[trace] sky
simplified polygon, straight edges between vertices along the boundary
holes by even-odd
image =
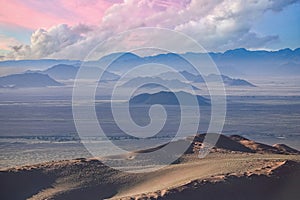
[[[67,0],[0,0],[0,60],[38,59],[46,58],[83,59],[80,52],[92,49],[94,45],[118,33],[140,27],[151,27],[166,28],[183,33],[194,39],[208,51],[219,52],[237,48],[276,50],[286,48],[294,49],[300,47],[300,0],[75,0],[71,1]]]

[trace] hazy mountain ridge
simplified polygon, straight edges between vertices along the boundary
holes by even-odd
[[[281,67],[281,66],[292,62],[298,64],[300,63],[300,47],[294,50],[288,49],[283,49],[276,51],[267,51],[263,50],[257,51],[250,51],[241,47],[240,49],[229,50],[223,53],[210,53],[210,55],[217,65],[222,73],[230,75],[234,75],[229,73],[225,73],[229,70],[244,74],[249,76],[254,75],[300,75],[300,70],[298,67],[297,71],[293,70],[290,66]]]
[[[221,77],[223,81],[224,84],[228,86],[241,86],[256,87],[255,85],[243,79],[236,79],[223,75],[221,75]],[[218,79],[218,75],[212,74],[211,74],[207,76],[207,79],[210,81],[212,81],[216,79],[217,77]]]
[[[57,86],[61,86],[65,85],[59,82],[58,82],[47,75],[46,74],[34,73],[26,73],[22,74],[16,74],[0,77],[0,87],[5,88],[17,88],[36,87],[40,87]]]
[[[125,87],[135,87],[139,85],[143,88],[143,86],[149,87],[150,85],[153,89],[155,85],[156,86],[158,87],[161,86],[172,89],[189,89],[200,90],[200,89],[190,84],[186,83],[183,82],[177,79],[175,79],[165,80],[159,77],[137,77],[132,79],[131,79],[123,84],[122,86]],[[151,84],[152,83],[154,84]]]
[[[205,81],[212,81],[210,82],[218,81],[219,75],[213,74],[211,74],[207,76],[196,75],[187,71],[182,71],[178,72],[188,81],[196,83],[205,83]],[[223,82],[226,86],[243,86],[256,87],[255,85],[243,79],[237,78],[239,79],[232,78],[228,76],[224,75],[221,75]],[[169,79],[173,77],[176,77],[177,74],[174,72],[166,72],[161,74],[158,76],[165,78],[165,79]]]
[[[38,60],[12,60],[0,61],[0,67],[8,66],[25,67],[23,66],[32,67],[50,67],[54,65],[60,64],[75,65],[80,65],[81,61],[77,60],[73,60],[55,59],[40,59]]]
[[[53,78],[53,79],[60,80],[70,80],[75,79],[80,68],[79,66],[76,66],[64,64],[59,64],[51,67],[47,69],[42,71],[38,71],[39,73],[46,74]],[[103,73],[101,79],[103,81],[107,81],[116,80],[120,78],[121,77],[113,73],[106,71],[103,72],[103,70],[97,67],[92,67],[88,66],[90,67],[83,67],[81,72],[84,78],[88,79],[93,78],[99,74]],[[26,73],[34,72],[36,71],[29,71]]]

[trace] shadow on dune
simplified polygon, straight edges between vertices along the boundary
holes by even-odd
[[[116,186],[112,184],[107,184],[105,185],[100,185],[92,186],[85,188],[80,188],[68,191],[60,195],[61,194],[56,195],[53,199],[58,200],[74,200],[78,199],[97,200],[106,199],[114,196],[117,192],[118,191],[113,189],[117,187]]]
[[[68,200],[81,199],[98,200],[112,197],[117,193],[117,189],[123,185],[122,178],[127,176],[122,174],[118,171],[110,168],[104,165],[100,161],[96,160],[76,159],[77,160],[53,162],[42,164],[33,165],[33,167],[21,167],[20,169],[16,169],[0,171],[0,200],[23,200],[28,198],[37,199],[43,199]],[[50,189],[52,192],[48,193]]]
[[[45,174],[40,170],[32,169],[34,170],[23,170],[15,172],[15,171],[0,172],[0,187],[1,199],[6,200],[6,199],[17,200],[26,199],[32,196],[42,190],[51,187],[51,185],[55,182],[55,178]]]

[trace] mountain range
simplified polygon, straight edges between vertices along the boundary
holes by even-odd
[[[141,57],[132,53],[114,53],[101,58],[100,60],[82,62],[77,60],[53,60],[55,59],[34,60],[1,61],[0,65],[3,69],[24,68],[28,69],[25,73],[13,74],[0,77],[0,88],[60,86],[64,84],[57,81],[71,80],[75,79],[78,71],[80,69],[83,79],[99,79],[98,75],[103,72],[101,68],[108,66],[107,70],[104,71],[100,81],[114,81],[119,79],[121,75],[136,66],[144,64],[157,63],[171,66],[174,70],[179,72],[189,83],[184,82],[180,80],[174,80],[174,72],[168,72],[158,75],[162,79],[153,78],[156,85],[148,85],[144,87],[156,88],[159,85],[171,85],[180,89],[186,88],[193,83],[204,83],[204,80],[212,81],[216,80],[217,75],[211,74],[204,77],[196,75],[196,71],[190,63],[183,59],[182,55],[195,63],[202,61],[196,60],[206,55],[202,53],[193,53],[177,54],[171,53],[145,57]],[[242,49],[229,50],[223,53],[209,53],[209,54],[218,67],[222,74],[221,78],[226,86],[241,86],[254,87],[255,85],[239,77],[258,76],[277,76],[284,77],[300,75],[300,48],[294,50],[288,49],[284,49],[276,51],[251,51],[241,48]],[[126,86],[133,86],[148,79],[146,78],[137,77],[133,80],[123,85]],[[146,76],[152,70],[150,66],[145,73]],[[233,78],[229,76],[238,77],[240,78]],[[82,64],[84,67],[79,69]],[[198,88],[192,85],[194,89]]]
[[[2,77],[0,77],[1,83],[0,88],[31,87],[61,86],[64,84],[58,82],[60,81],[71,80],[75,79],[79,70],[81,70],[81,79],[93,79],[98,80],[99,73],[103,72],[100,81],[104,82],[109,81],[114,81],[119,80],[120,76],[114,73],[107,71],[102,72],[102,69],[97,67],[85,67],[81,69],[79,66],[68,65],[64,64],[59,64],[44,70],[29,70],[22,74],[14,74]],[[163,73],[158,76],[148,77],[139,77],[133,78],[126,82],[121,86],[126,87],[133,87],[140,86],[145,89],[161,89],[165,88],[182,89],[186,89],[201,90],[191,83],[206,83],[202,76],[193,74],[187,71],[181,71],[179,72],[186,80],[182,81],[176,78],[177,73],[173,72],[167,72]],[[222,75],[223,80],[226,86],[232,86],[255,86],[248,81],[241,79],[234,79],[224,75]],[[207,75],[206,80],[214,81],[218,76],[212,74],[208,76]]]
[[[223,53],[208,53],[214,62],[215,62],[222,74],[230,76],[279,76],[300,75],[300,47],[294,50],[288,49],[283,49],[276,51],[268,51],[262,50],[256,51],[252,51],[242,48],[239,49],[229,50]],[[206,54],[189,52],[184,54],[177,54],[171,53],[165,54],[161,54],[153,56],[141,57],[132,53],[116,53],[105,56],[98,60],[85,62],[84,65],[89,66],[99,66],[103,67],[108,66],[108,71],[113,72],[124,72],[138,65],[150,63],[158,63],[168,65],[179,71],[183,71],[185,70],[191,73],[195,72],[194,67],[180,56],[184,56],[198,65],[201,66],[201,58]],[[0,67],[14,67],[19,68],[21,67],[46,69],[54,65],[64,64],[68,65],[79,66],[83,63],[77,60],[56,60],[47,59],[43,60],[30,60],[8,61],[0,61]]]

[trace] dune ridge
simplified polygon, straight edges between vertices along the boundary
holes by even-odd
[[[268,165],[254,171],[249,171],[242,174],[237,174],[233,173],[224,175],[218,175],[205,179],[193,180],[185,184],[178,187],[156,191],[144,194],[140,194],[135,196],[120,198],[123,200],[128,200],[137,199],[141,200],[146,199],[161,199],[176,200],[188,198],[189,199],[209,199],[213,200],[222,199],[225,197],[232,199],[262,199],[260,200],[269,199],[300,199],[300,193],[295,193],[297,190],[297,184],[295,184],[300,178],[300,167],[299,163],[291,161],[280,161],[282,162],[277,162],[272,165]],[[283,183],[290,187],[284,189],[281,194],[273,191],[282,190]],[[265,190],[266,185],[271,185],[273,190]],[[289,184],[284,178],[294,181],[294,184]]]

